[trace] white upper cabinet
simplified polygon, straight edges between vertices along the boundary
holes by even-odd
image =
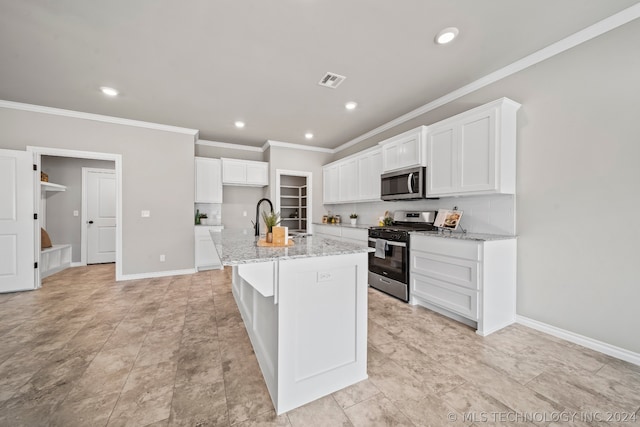
[[[332,165],[323,167],[323,203],[335,203],[339,202],[339,186],[338,165]]]
[[[268,185],[268,163],[264,162],[235,159],[222,158],[222,182],[226,185],[253,186],[264,186]]]
[[[380,200],[380,176],[382,172],[382,157],[381,150],[377,148],[332,163],[323,167],[323,203],[331,204],[340,203],[348,203]]]
[[[380,200],[380,176],[382,173],[382,153],[380,149],[372,151],[358,157],[358,196],[361,201],[373,201]]]
[[[503,193],[515,195],[516,129],[516,114],[520,104],[506,98],[501,99],[460,114],[429,126],[426,140],[427,174],[427,195],[440,197],[452,195]]]
[[[338,168],[339,172],[338,174],[339,178],[339,201],[344,202],[355,201],[358,197],[358,163],[355,157],[344,162],[340,163]]]
[[[223,203],[222,175],[221,172],[222,168],[220,159],[197,157],[195,159],[195,203]]]
[[[426,166],[426,155],[424,147],[424,143],[426,139],[427,130],[427,126],[421,126],[393,137],[381,142],[382,148],[382,156],[383,172],[388,172],[401,169],[418,166]]]

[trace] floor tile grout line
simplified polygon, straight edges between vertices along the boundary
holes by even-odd
[[[138,350],[138,351],[125,380],[123,384],[117,399],[110,413],[105,426],[108,426],[111,421],[111,418],[120,401],[124,389],[136,364],[138,358],[146,340],[152,325],[157,315],[157,310],[146,332]],[[131,311],[135,305],[136,304],[132,304]],[[125,316],[123,320],[127,317]]]
[[[187,291],[187,302],[184,308],[184,319],[182,328],[181,333],[180,345],[179,349],[178,354],[180,354],[180,350],[182,347],[182,342],[184,338],[184,332],[186,325],[186,318],[189,306],[188,301],[188,297],[190,294],[193,283],[193,279],[194,278],[190,277],[189,284],[189,288]],[[170,414],[168,420],[171,420],[173,412],[173,403],[175,395],[176,387],[176,382],[178,374],[179,368],[179,358],[176,366],[176,370],[174,375],[173,384],[173,388],[172,395],[170,403]]]
[[[7,399],[3,402],[0,403],[0,407],[2,407],[4,403],[9,401],[15,397],[18,390],[23,387],[27,384],[35,377],[46,367],[46,363],[42,363],[39,369],[34,372],[25,382],[15,387],[14,393]],[[47,362],[54,358],[56,352],[65,348],[68,344],[82,329],[81,327],[77,333],[66,342],[64,346],[62,346],[58,349],[53,349],[44,361]],[[71,388],[62,400],[57,404],[59,405],[63,404],[71,390]],[[99,290],[95,289],[97,290],[92,291],[90,295],[92,295]],[[85,370],[86,370],[91,362],[90,361]],[[92,319],[96,317],[94,316]]]
[[[218,322],[218,311],[216,307],[216,299],[215,294],[213,291],[213,278],[211,277],[212,273],[209,271],[205,274],[209,277],[212,295],[213,305],[213,313],[215,321],[216,334],[218,341],[218,355],[221,365],[223,364],[222,346],[220,341],[220,334]],[[225,405],[227,420],[227,425],[231,426],[231,420],[229,408],[229,398],[227,390],[227,386],[225,378],[223,365],[221,367],[222,371],[222,382],[224,390],[225,398]],[[227,272],[223,272],[224,275]]]

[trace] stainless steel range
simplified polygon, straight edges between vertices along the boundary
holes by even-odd
[[[369,247],[376,248],[375,252],[369,253],[369,267],[368,280],[370,286],[404,301],[409,302],[409,250],[409,231],[425,231],[438,230],[433,224],[436,216],[437,211],[396,211],[393,216],[393,222],[390,226],[371,227],[368,232],[369,240]]]

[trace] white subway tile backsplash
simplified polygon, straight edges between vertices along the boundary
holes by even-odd
[[[320,211],[320,216],[328,213],[341,215],[342,218],[348,218],[350,213],[358,213],[360,224],[377,224],[378,218],[384,215],[385,211],[392,212],[398,210],[428,210],[451,209],[457,206],[458,209],[464,211],[460,226],[471,233],[481,233],[511,235],[515,235],[515,195],[489,195],[487,196],[449,197],[436,200],[403,201],[395,202],[378,202],[328,205],[324,205],[324,212]]]

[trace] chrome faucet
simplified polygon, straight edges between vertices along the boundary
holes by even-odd
[[[273,213],[273,205],[271,201],[267,198],[263,198],[258,201],[258,202],[256,206],[256,219],[254,225],[255,232],[255,236],[259,236],[260,235],[259,226],[259,220],[260,222],[259,213],[259,208],[262,202],[266,201],[269,205],[272,213]]]

